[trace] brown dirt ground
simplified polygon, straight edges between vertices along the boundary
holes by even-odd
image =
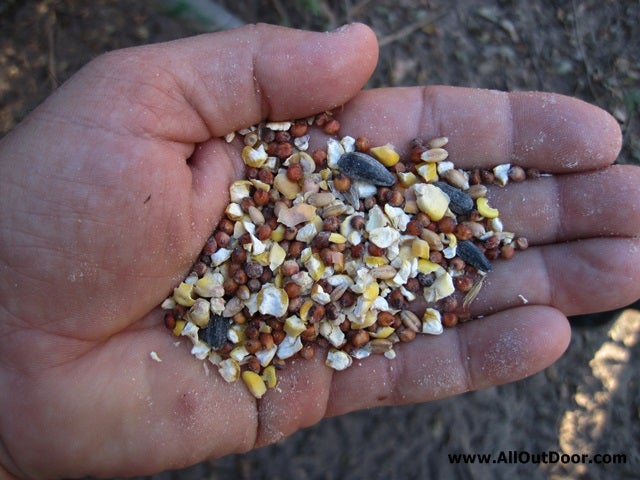
[[[188,469],[155,475],[149,479],[294,479],[519,478],[640,478],[640,312],[635,308],[599,316],[608,322],[588,329],[577,325],[567,354],[551,368],[520,382],[423,405],[374,409],[324,421],[270,447],[201,464]],[[446,84],[510,90],[546,90],[576,96],[610,111],[619,121],[625,136],[619,162],[640,164],[640,3],[631,0],[567,1],[490,0],[485,2],[432,0],[396,1],[345,0],[241,1],[219,1],[242,22],[266,22],[319,30],[330,29],[348,21],[361,21],[375,28],[382,46],[380,63],[368,87],[428,84]],[[0,136],[7,132],[57,86],[96,55],[112,49],[172,39],[198,33],[220,23],[222,17],[207,17],[206,12],[189,17],[185,2],[177,0],[98,0],[90,3],[67,0],[4,0],[0,5]],[[449,464],[446,453],[492,453],[516,450],[531,453],[545,452],[626,454],[627,464]]]

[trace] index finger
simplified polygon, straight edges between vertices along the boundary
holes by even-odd
[[[549,173],[573,172],[601,168],[611,164],[617,156],[622,142],[620,129],[614,118],[606,112],[583,101],[557,94],[538,92],[504,92],[443,86],[383,89],[364,91],[349,103],[340,115],[344,133],[365,136],[374,144],[392,143],[399,148],[406,148],[413,138],[427,139],[447,135],[449,158],[460,168],[470,168],[475,166],[490,167],[503,163],[513,163],[526,168],[533,167]]]

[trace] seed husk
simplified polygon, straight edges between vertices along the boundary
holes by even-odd
[[[465,296],[463,300],[463,309],[468,311],[469,306],[477,296],[481,289],[483,282],[486,277],[483,276],[474,284]]]

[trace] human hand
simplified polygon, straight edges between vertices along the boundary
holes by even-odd
[[[0,143],[1,288],[0,293],[0,464],[10,473],[24,478],[137,475],[186,466],[201,460],[266,445],[329,416],[373,406],[421,402],[516,380],[543,369],[559,357],[569,341],[567,316],[622,306],[639,297],[640,168],[610,167],[620,148],[620,131],[611,116],[582,102],[551,94],[505,93],[443,87],[359,91],[376,65],[377,47],[372,32],[356,25],[331,34],[300,32],[262,25],[108,54],[86,66]],[[370,357],[339,373],[326,368],[320,355],[310,361],[294,360],[279,375],[279,387],[257,401],[240,382],[228,384],[217,375],[205,376],[202,365],[161,326],[162,314],[156,307],[188,271],[225,207],[227,185],[242,174],[237,146],[222,141],[223,134],[265,120],[299,118],[347,103],[339,112],[343,133],[368,136],[372,143],[406,145],[410,139],[448,135],[450,155],[460,167],[511,162],[559,174],[490,191],[506,227],[527,237],[533,246],[508,262],[496,262],[471,312],[486,317],[398,347],[396,360]],[[159,353],[162,364],[149,360],[151,350]],[[523,307],[517,294],[523,294],[530,302]]]

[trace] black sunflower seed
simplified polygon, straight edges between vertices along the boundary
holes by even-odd
[[[468,240],[458,241],[457,248],[457,255],[468,264],[482,271],[487,272],[491,271],[492,267],[489,261],[481,250],[471,241]]]
[[[342,155],[338,161],[337,166],[339,170],[352,179],[363,181],[378,186],[394,186],[396,179],[387,168],[377,160],[371,156],[360,152],[350,152]]]
[[[204,329],[200,329],[199,332],[201,339],[207,343],[213,350],[217,350],[221,348],[226,344],[227,338],[227,333],[230,325],[230,321],[229,319],[219,315],[213,315],[208,325]]]
[[[471,213],[474,208],[474,201],[468,194],[463,191],[444,182],[434,182],[434,184],[450,197],[450,202],[449,207],[453,213],[460,215],[466,215]]]

